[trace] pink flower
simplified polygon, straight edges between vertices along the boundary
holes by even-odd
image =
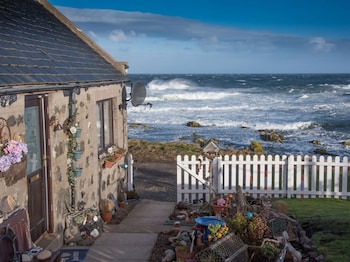
[[[226,202],[223,198],[219,198],[217,201],[217,205],[222,206],[223,206],[227,203]]]
[[[20,142],[13,140],[7,141],[0,151],[0,172],[3,172],[8,170],[12,164],[18,163],[21,162],[22,158],[28,153],[28,150],[27,145]]]

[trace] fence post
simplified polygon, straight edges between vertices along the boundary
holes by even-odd
[[[128,163],[127,172],[127,187],[128,191],[132,191],[135,190],[134,183],[134,174],[133,165],[134,161],[132,155],[133,154],[127,154],[127,165]]]
[[[348,188],[348,178],[349,166],[349,162],[348,157],[343,157],[342,177],[342,199],[346,199],[350,200],[349,195],[350,188]]]
[[[286,171],[285,175],[284,173],[285,181],[285,189],[287,196],[287,198],[291,198],[291,192],[294,186],[294,182],[293,184],[294,178],[294,156],[292,155],[287,158],[287,165],[286,163],[287,168],[285,169]]]
[[[222,170],[221,157],[215,157],[212,163],[213,167],[212,171],[213,171],[212,177],[213,175],[212,184],[212,188],[215,193],[218,194],[222,193],[221,190],[222,190],[221,186],[223,183],[222,175],[223,177]]]

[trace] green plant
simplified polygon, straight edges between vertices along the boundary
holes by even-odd
[[[253,143],[252,141],[249,147],[249,149],[255,153],[259,154],[263,153],[263,148],[261,144],[257,141],[253,141]]]
[[[220,239],[228,233],[229,229],[226,225],[221,226],[220,224],[216,224],[216,225],[209,224],[208,227],[208,229],[210,233],[208,236],[208,240],[216,241],[216,240]]]
[[[263,238],[264,234],[267,229],[267,222],[263,217],[256,213],[249,213],[245,214],[241,213],[238,213],[231,218],[227,220],[230,230],[231,230],[240,236],[245,243],[252,244],[256,244],[260,242]]]
[[[273,243],[269,242],[267,242],[261,247],[261,251],[263,255],[264,256],[269,259],[273,259],[279,252],[280,251],[278,247]]]
[[[114,209],[115,208],[114,203],[111,199],[101,199],[100,203],[99,204],[99,208],[101,212],[106,213],[112,213]]]

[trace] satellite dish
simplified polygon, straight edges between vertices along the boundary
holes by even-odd
[[[144,102],[146,95],[146,89],[144,85],[141,81],[137,81],[131,88],[131,101],[132,105],[136,107],[140,105]]]

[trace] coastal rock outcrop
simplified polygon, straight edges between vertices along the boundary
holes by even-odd
[[[199,122],[195,121],[191,121],[187,122],[186,126],[191,127],[201,127],[201,124]]]
[[[266,130],[259,130],[260,136],[261,139],[265,141],[278,142],[283,142],[284,138],[284,135],[282,133],[278,133],[274,130],[268,130],[264,129]]]

